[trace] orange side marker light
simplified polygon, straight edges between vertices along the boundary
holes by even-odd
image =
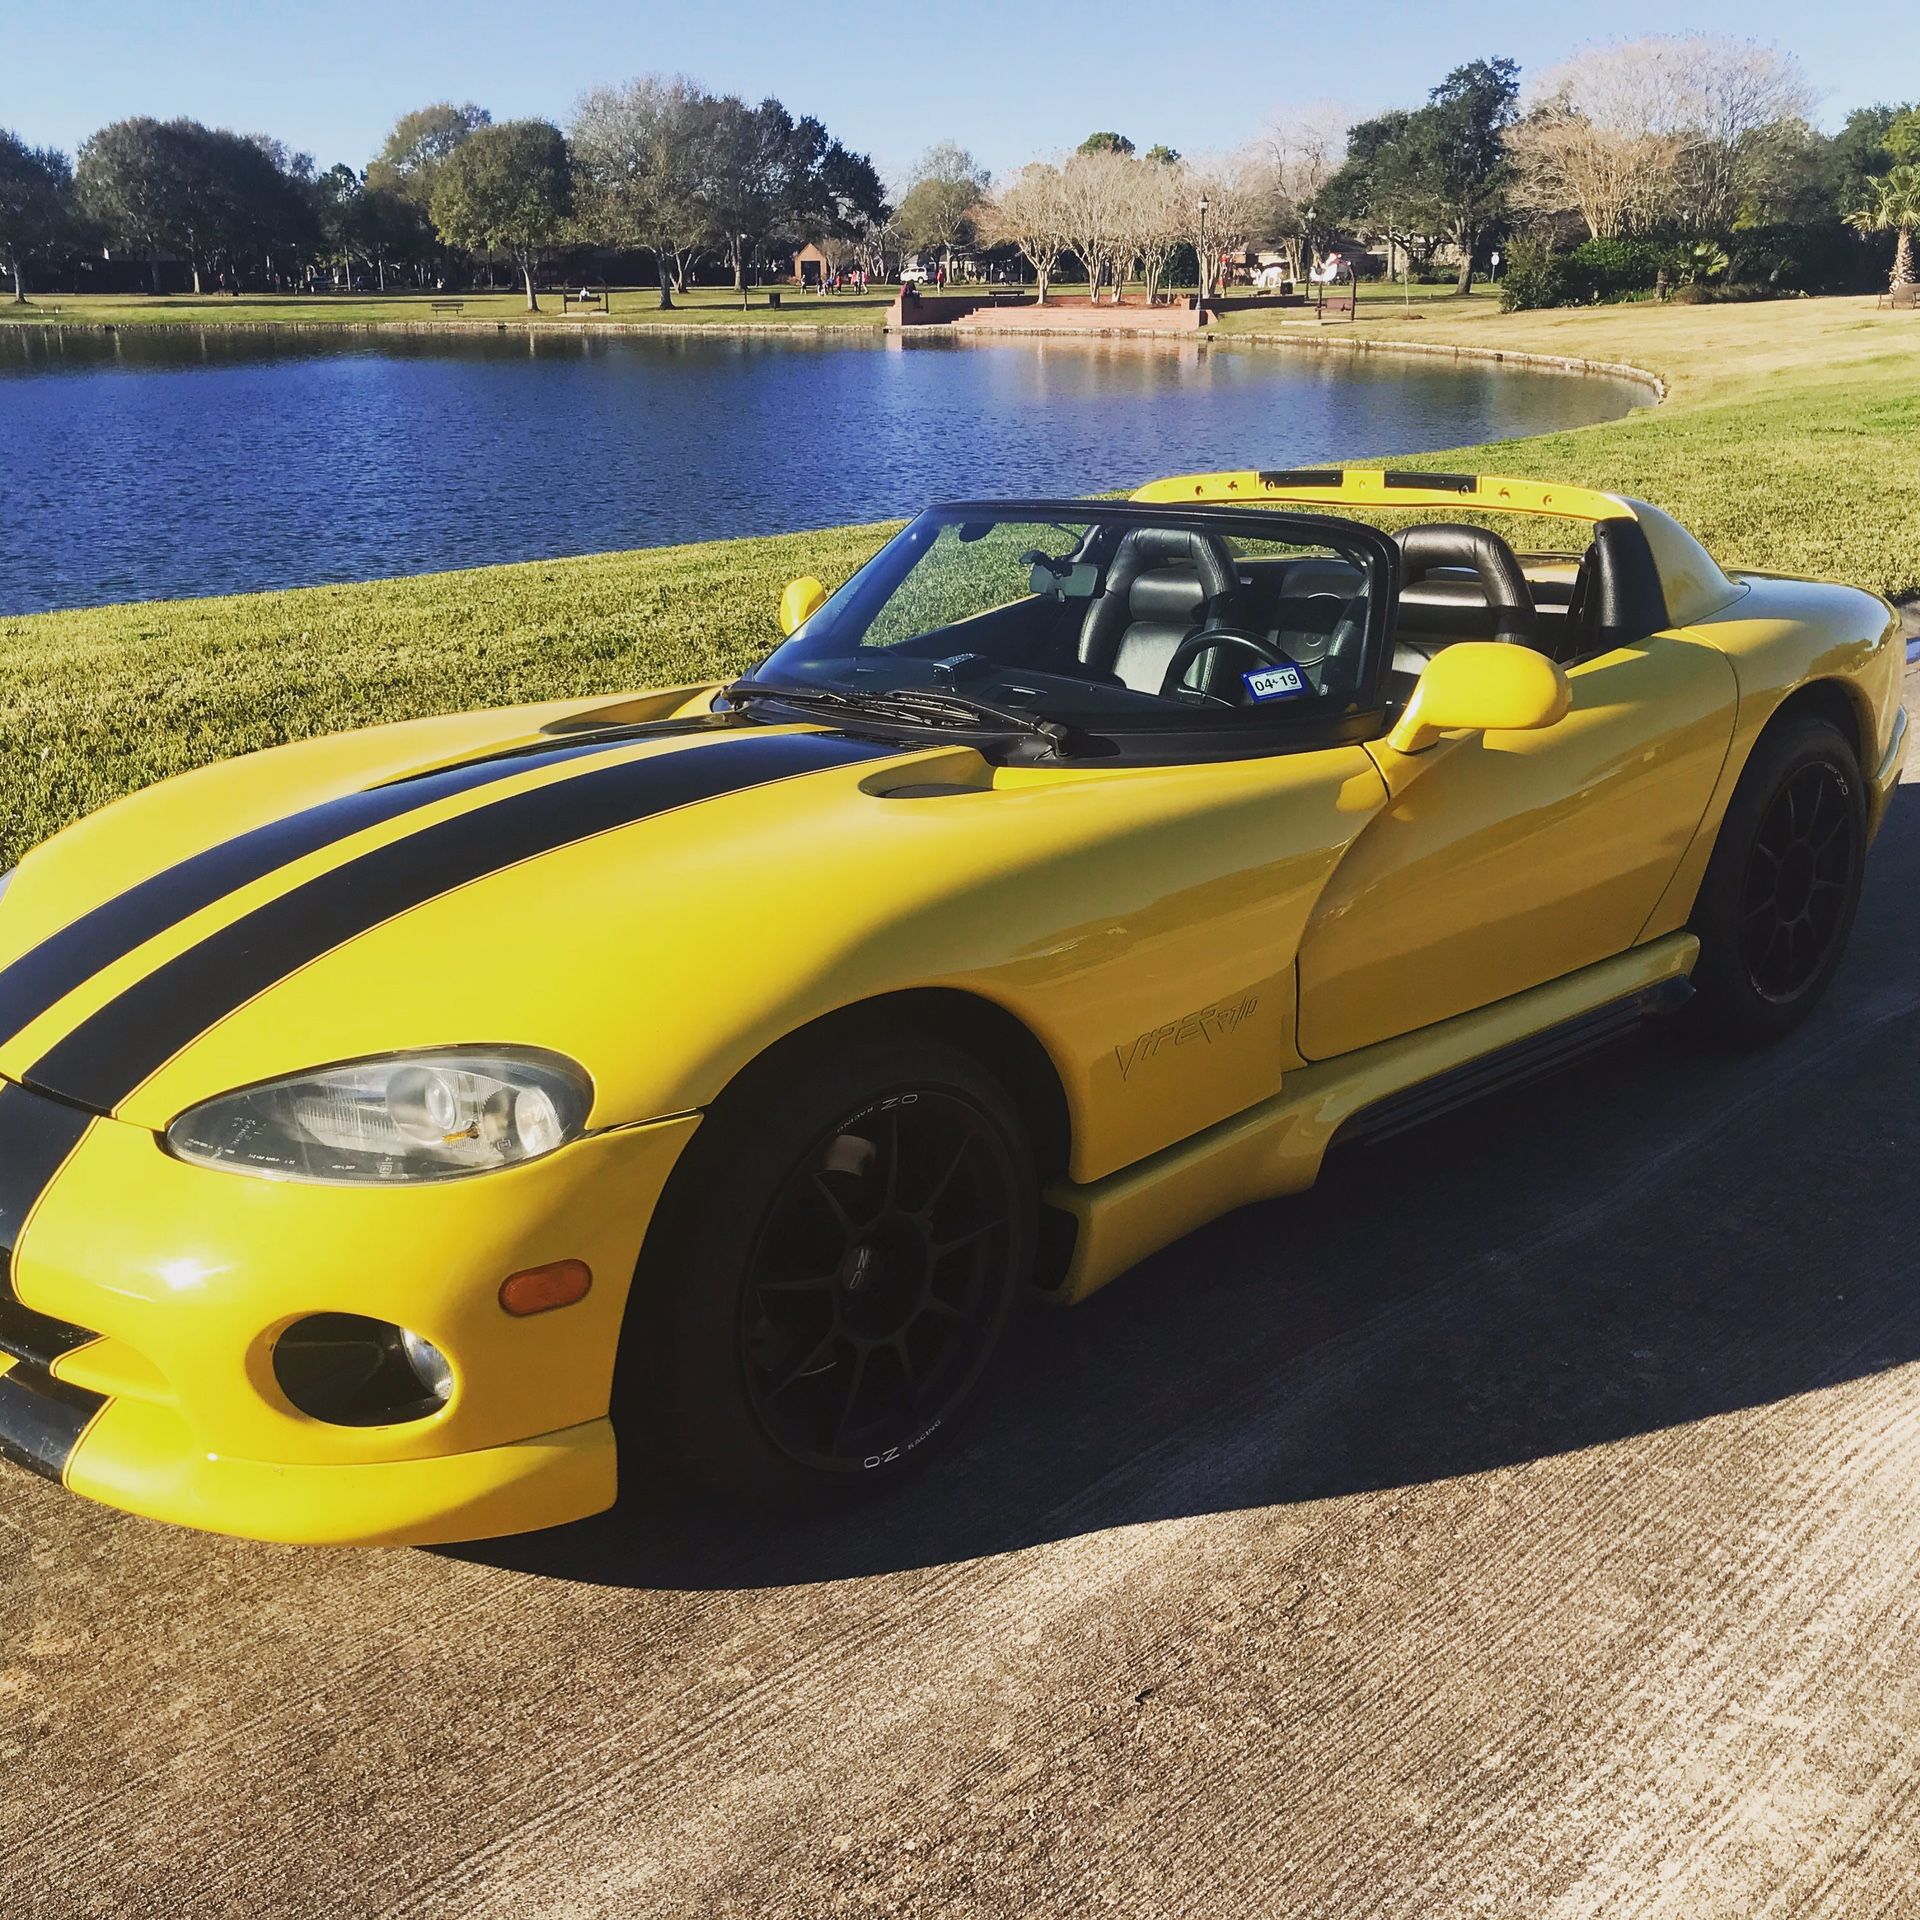
[[[571,1305],[584,1298],[590,1290],[592,1279],[589,1267],[578,1259],[567,1259],[514,1273],[503,1282],[499,1291],[500,1305],[510,1316],[523,1317]]]

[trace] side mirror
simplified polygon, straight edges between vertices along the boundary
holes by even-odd
[[[827,600],[827,591],[817,577],[803,576],[790,581],[782,592],[779,604],[779,624],[784,635],[790,636]]]
[[[1520,644],[1467,641],[1448,646],[1430,659],[1403,714],[1388,737],[1388,744],[1400,754],[1420,754],[1451,730],[1533,730],[1553,725],[1570,710],[1572,691],[1564,669],[1534,649]]]

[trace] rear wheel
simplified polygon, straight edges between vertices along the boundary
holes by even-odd
[[[1840,962],[1855,917],[1864,866],[1866,819],[1864,784],[1852,747],[1831,722],[1810,714],[1788,718],[1762,736],[1739,783],[1716,843],[1692,923],[1703,944],[1693,977],[1700,1013],[1717,1036],[1747,1046],[1780,1037],[1810,1012]]]
[[[681,1478],[753,1496],[788,1500],[887,1481],[925,1457],[971,1396],[1030,1275],[1037,1201],[1030,1149],[1018,1111],[997,1082],[972,1057],[938,1040],[904,1034],[834,1041],[788,1053],[729,1092],[701,1125],[649,1235],[624,1338],[620,1388],[623,1452],[638,1438]]]

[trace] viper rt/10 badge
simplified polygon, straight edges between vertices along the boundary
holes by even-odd
[[[1289,662],[1247,672],[1242,675],[1250,699],[1256,703],[1298,696],[1310,690],[1300,669]]]

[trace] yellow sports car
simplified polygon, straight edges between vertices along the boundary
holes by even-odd
[[[86,1497],[171,1522],[299,1542],[431,1542],[546,1526],[609,1506],[618,1480],[673,1475],[766,1498],[889,1480],[928,1450],[969,1397],[1023,1295],[1072,1302],[1213,1215],[1309,1185],[1333,1140],[1400,1127],[1673,1008],[1738,1042],[1776,1036],[1808,1012],[1839,961],[1904,748],[1896,617],[1868,592],[1722,568],[1667,514],[1623,497],[1516,480],[1341,470],[1187,476],[1118,501],[964,503],[923,513],[834,594],[795,581],[781,603],[787,641],[741,681],[426,720],[293,745],[198,771],[106,808],[27,857],[0,903],[0,1451]],[[1495,531],[1533,518],[1582,530],[1574,551],[1519,552]]]

